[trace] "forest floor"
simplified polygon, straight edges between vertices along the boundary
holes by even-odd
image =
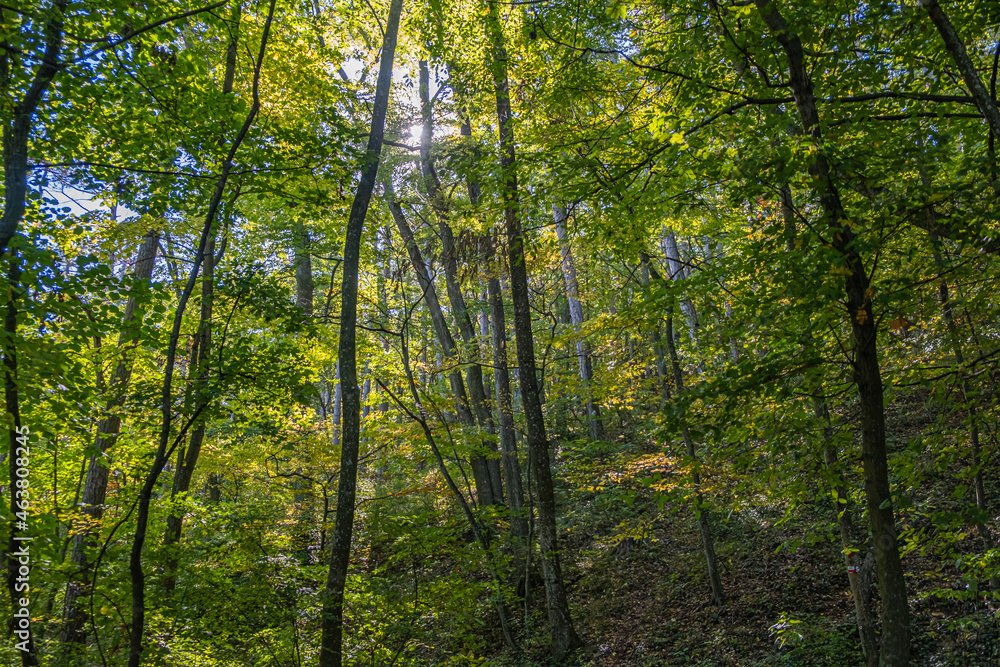
[[[579,443],[579,447],[564,446],[559,454],[562,561],[577,629],[588,646],[568,664],[583,667],[641,666],[848,666],[865,664],[856,629],[854,610],[829,493],[817,489],[811,503],[800,503],[785,522],[787,504],[749,506],[709,513],[727,601],[721,606],[711,604],[703,554],[690,501],[670,483],[671,460],[658,452],[635,453],[633,446]],[[958,469],[928,461],[913,503],[926,511],[900,510],[900,528],[922,534],[921,547],[909,550],[904,557],[911,607],[913,665],[1000,666],[1000,600],[977,590],[955,555],[983,553],[983,544],[972,527],[962,530],[941,527],[939,518],[969,499],[954,499]],[[912,450],[907,432],[921,429],[920,418],[904,406],[895,406],[895,457],[906,457]],[[547,636],[542,631],[526,645],[532,659],[486,658],[484,665],[556,665],[542,657]],[[985,471],[990,493],[997,493],[997,469]],[[727,480],[716,480],[715,496],[721,502]],[[544,615],[539,608],[533,626],[544,629]]]

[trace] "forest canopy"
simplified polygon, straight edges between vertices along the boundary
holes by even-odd
[[[0,119],[4,128],[0,301],[6,447],[0,449],[0,553],[4,571],[2,663],[27,666],[693,665],[994,665],[1000,663],[999,384],[1000,179],[997,164],[1000,7],[994,0],[904,2],[453,0],[3,0],[0,4]]]

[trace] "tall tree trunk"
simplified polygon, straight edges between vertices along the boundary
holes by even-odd
[[[663,342],[660,335],[659,317],[650,332],[654,354],[656,371],[660,390],[660,396],[661,408],[666,406],[670,398],[667,368],[663,352]],[[650,282],[650,257],[644,251],[641,255],[642,279],[643,287],[648,289]]]
[[[824,151],[815,96],[800,40],[779,12],[774,0],[754,0],[760,15],[785,53],[790,77],[789,82],[804,133],[814,141],[818,149],[808,167],[822,208],[830,243],[841,257],[850,273],[844,281],[853,341],[852,376],[858,388],[861,413],[862,449],[868,509],[875,548],[881,598],[882,643],[880,651],[880,666],[885,667],[901,667],[909,664],[910,643],[908,602],[888,477],[883,388],[878,358],[877,331],[869,290],[870,281],[855,242],[856,237],[842,204]]]
[[[69,0],[55,0],[48,10],[44,29],[45,51],[38,60],[39,65],[23,98],[6,113],[3,122],[4,207],[0,222],[0,251],[7,252],[24,214],[27,194],[28,146],[34,113],[57,73],[62,69],[59,58],[63,43],[64,15],[69,4]],[[12,47],[5,42],[0,42],[0,59],[0,89],[9,90],[11,76],[9,68],[10,53],[16,53],[20,50]]]
[[[195,347],[198,353],[189,361],[196,370],[191,395],[195,411],[202,412],[208,406],[204,391],[209,381],[209,359],[212,349],[212,321],[217,233],[213,230],[208,240],[202,262],[202,291],[198,333]],[[196,424],[187,446],[180,449],[172,485],[171,502],[187,493],[203,446],[208,420],[202,417]],[[164,544],[168,549],[167,560],[165,564],[164,588],[171,592],[176,586],[177,553],[171,553],[170,547],[180,542],[183,524],[183,513],[171,514],[167,516]],[[230,37],[227,47],[222,92],[229,95],[233,90],[241,15],[241,6],[238,2],[231,10]]]
[[[454,235],[449,223],[449,207],[430,156],[431,141],[433,133],[433,115],[429,97],[429,71],[427,62],[422,59],[419,63],[419,94],[421,102],[422,127],[420,153],[422,178],[431,200],[439,225],[439,232],[442,243],[441,259],[445,275],[446,289],[452,312],[463,342],[469,351],[471,363],[466,366],[466,380],[473,410],[478,424],[488,434],[493,435],[495,430],[487,401],[479,355],[479,347],[475,331],[458,278],[457,250],[454,241]],[[496,454],[496,447],[491,438],[486,438],[488,456],[486,462],[492,502],[496,504],[503,504],[503,489],[499,458]]]
[[[131,625],[129,629],[129,650],[128,667],[139,667],[142,655],[145,624],[145,574],[142,563],[142,554],[146,538],[152,494],[160,473],[170,457],[173,449],[170,445],[171,427],[173,419],[173,377],[181,326],[188,301],[195,287],[206,248],[213,235],[213,229],[232,167],[235,155],[253,124],[260,109],[259,87],[260,75],[274,14],[276,0],[271,0],[262,32],[260,46],[255,64],[252,88],[252,105],[225,158],[211,198],[191,271],[176,308],[165,359],[161,406],[162,418],[157,449],[154,455],[151,468],[142,485],[136,505],[136,528],[130,553],[129,565],[132,594]],[[175,447],[186,431],[186,425],[175,438]],[[191,419],[198,419],[196,413]]]
[[[208,241],[202,263],[202,290],[198,337],[195,347],[197,354],[189,361],[196,370],[193,376],[190,396],[195,410],[201,414],[207,406],[208,400],[205,391],[209,382],[209,359],[212,343],[212,315],[214,295],[214,273],[215,239],[214,234]],[[171,501],[175,502],[189,491],[190,485],[205,437],[208,419],[202,417],[197,421],[186,448],[180,447],[171,492]],[[183,512],[170,513],[167,518],[163,545],[168,548],[163,585],[168,592],[176,589],[176,573],[179,557],[169,549],[180,541],[183,525]]]
[[[507,56],[497,3],[490,0],[488,4],[487,31],[491,47],[490,62],[495,92],[500,143],[505,226],[508,246],[511,288],[520,383],[526,423],[529,454],[535,475],[538,500],[538,531],[548,616],[554,653],[560,658],[582,644],[574,628],[568,605],[559,559],[556,524],[556,511],[549,450],[536,372],[525,250],[525,236],[520,219],[513,124],[507,73]]]
[[[344,595],[350,558],[355,510],[360,429],[360,401],[356,365],[356,336],[358,277],[362,231],[375,184],[383,140],[401,10],[403,0],[392,0],[385,30],[368,143],[366,162],[350,212],[345,238],[341,299],[342,305],[338,359],[340,364],[344,414],[337,507],[329,572],[324,593],[321,646],[319,660],[320,667],[341,667],[343,659],[343,617]]]
[[[469,403],[461,373],[457,366],[458,360],[458,350],[442,310],[432,279],[400,206],[398,202],[390,202],[389,207],[409,256],[424,297],[436,336],[446,358],[452,361],[453,367],[449,374],[450,387],[455,401],[456,413],[461,424],[471,431],[476,427],[476,421]],[[471,465],[479,503],[485,505],[494,504],[493,487],[486,459],[482,454],[477,452],[471,456]]]
[[[557,238],[560,246],[561,262],[572,324],[578,335],[576,345],[580,377],[584,384],[586,395],[586,407],[590,436],[592,440],[604,440],[605,436],[599,403],[593,398],[593,374],[592,357],[589,342],[584,339],[581,332],[584,321],[583,309],[579,296],[579,288],[569,239],[565,227],[567,216],[566,210],[553,203],[552,208]]]
[[[871,610],[871,597],[870,593],[871,577],[870,569],[872,552],[861,562],[859,547],[862,541],[854,524],[852,509],[849,502],[849,493],[843,481],[841,464],[836,450],[831,444],[833,433],[828,406],[825,400],[817,397],[814,401],[814,410],[816,415],[823,423],[824,444],[823,449],[824,462],[833,483],[834,508],[844,550],[844,558],[853,600],[862,648],[868,667],[877,667],[879,660],[878,642],[874,620]]]
[[[707,507],[704,501],[701,486],[700,463],[694,442],[686,423],[682,427],[682,436],[688,457],[692,462],[692,481],[695,491],[695,513],[699,528],[709,579],[713,604],[722,604],[725,599],[724,591],[718,569],[713,537],[707,518]],[[666,344],[672,367],[676,391],[679,395],[683,390],[683,377],[674,341],[673,330],[673,317],[671,313],[667,318],[666,331]]]
[[[85,518],[73,531],[71,559],[75,571],[66,588],[63,606],[64,623],[60,639],[62,645],[61,652],[64,656],[70,656],[81,649],[86,634],[85,629],[87,614],[79,599],[84,592],[89,571],[88,553],[93,547],[97,529],[103,516],[110,470],[105,461],[107,451],[113,447],[119,434],[121,423],[120,411],[124,404],[131,376],[133,358],[131,354],[139,340],[138,329],[130,325],[135,318],[136,299],[134,294],[129,296],[123,319],[123,331],[119,338],[119,356],[114,373],[107,387],[108,393],[104,416],[98,424],[95,440],[96,454],[90,457],[79,501],[80,509]],[[137,253],[134,270],[136,286],[150,281],[154,267],[159,241],[159,232],[151,231],[145,235]],[[127,333],[128,329],[133,332],[130,337]]]
[[[494,371],[494,380],[500,436],[500,442],[512,518],[512,531],[516,536],[524,538],[528,533],[528,520],[524,513],[524,494],[522,478],[518,456],[512,399],[507,348],[506,317],[499,277],[499,263],[496,259],[494,239],[486,239],[486,265],[491,268],[487,281],[487,292],[492,322],[491,334]]]

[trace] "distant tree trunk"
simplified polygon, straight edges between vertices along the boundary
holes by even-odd
[[[344,595],[350,559],[356,499],[358,457],[360,441],[360,405],[356,366],[356,327],[360,248],[363,226],[375,184],[383,140],[400,16],[403,0],[392,0],[385,29],[365,165],[349,216],[343,253],[339,358],[343,391],[343,428],[336,516],[329,572],[323,597],[321,646],[319,658],[319,667],[341,667],[343,659],[343,617]]]
[[[429,95],[429,72],[427,62],[422,59],[419,63],[419,94],[421,102],[422,127],[420,153],[422,178],[427,189],[439,224],[439,232],[442,243],[441,259],[445,275],[446,289],[454,318],[463,342],[469,351],[471,363],[466,368],[466,380],[477,424],[488,434],[493,434],[495,430],[487,403],[477,338],[458,278],[457,250],[454,241],[454,235],[449,223],[449,207],[430,156],[430,150],[433,131],[433,118]],[[498,457],[493,455],[497,449],[491,438],[486,438],[487,450],[491,455],[486,460],[493,504],[503,504],[502,477]]]
[[[202,297],[198,336],[190,364],[196,371],[192,379],[191,398],[196,410],[202,413],[207,406],[207,398],[203,395],[209,380],[209,359],[212,343],[211,323],[214,297],[214,264],[215,240],[214,235],[208,242],[202,264]],[[206,433],[207,421],[203,416],[196,424],[186,448],[182,446],[178,449],[177,465],[172,483],[171,502],[188,492]],[[168,515],[163,545],[169,548],[180,541],[183,523],[183,512]],[[165,567],[164,588],[169,591],[176,589],[176,573],[178,556],[168,551]]]
[[[565,227],[567,216],[566,210],[553,203],[552,208],[556,232],[560,247],[561,261],[572,323],[578,334],[576,345],[581,380],[583,381],[587,397],[586,404],[590,436],[592,440],[603,440],[605,436],[599,403],[593,398],[593,376],[592,357],[589,343],[583,337],[581,331],[584,321],[583,309],[579,297],[579,290],[575,267],[568,235]]]
[[[494,238],[486,240],[486,265],[491,268],[487,282],[487,291],[493,326],[491,330],[494,371],[494,382],[500,430],[500,441],[512,517],[512,531],[516,536],[524,538],[528,533],[528,520],[524,513],[524,491],[518,456],[512,399],[507,348],[506,317],[499,277],[499,264],[495,256]]]
[[[853,522],[849,492],[843,482],[841,465],[836,450],[830,444],[833,434],[828,407],[825,400],[817,398],[814,402],[814,410],[817,417],[824,422],[824,462],[833,482],[834,508],[844,550],[844,557],[856,615],[861,643],[868,667],[878,667],[879,661],[878,641],[871,606],[870,584],[871,586],[870,555],[862,562],[859,547],[862,541]]]
[[[822,209],[829,242],[842,258],[848,271],[844,286],[852,334],[852,368],[854,381],[858,388],[861,414],[862,449],[868,510],[875,549],[881,599],[882,642],[879,663],[884,667],[901,667],[909,664],[910,646],[909,611],[905,579],[900,557],[888,472],[885,431],[884,397],[878,357],[877,330],[869,289],[870,282],[848,215],[844,210],[823,146],[820,123],[813,86],[800,40],[780,13],[774,0],[754,0],[762,19],[787,56],[789,84],[801,122],[803,133],[813,141],[819,150],[811,157],[809,172]]]
[[[668,229],[665,233],[663,243],[670,279],[676,282],[685,278],[689,275],[682,260],[674,232]],[[697,331],[699,327],[697,313],[693,304],[690,299],[681,299],[681,309],[686,321],[693,346],[697,344]]]
[[[660,332],[659,317],[650,330],[650,334],[654,353],[656,371],[660,390],[661,408],[667,405],[670,397],[667,368],[663,353],[663,343]],[[650,282],[650,257],[644,251],[641,255],[642,277],[643,286],[648,289]]]
[[[71,557],[75,572],[67,584],[63,606],[64,623],[60,639],[62,656],[69,656],[80,650],[86,635],[87,612],[78,599],[84,593],[89,572],[88,553],[94,546],[94,539],[104,511],[110,469],[105,460],[106,452],[113,447],[119,434],[121,422],[120,410],[123,406],[131,376],[133,358],[130,353],[139,342],[138,330],[130,326],[135,319],[136,298],[131,294],[126,304],[123,320],[123,331],[119,339],[120,356],[109,384],[104,418],[99,422],[95,438],[97,453],[90,457],[79,503],[81,512],[86,518],[82,524],[74,528]],[[148,282],[152,276],[159,240],[159,232],[151,231],[145,235],[137,253],[134,270],[136,285]],[[131,329],[131,335],[125,332]]]
[[[525,253],[525,235],[521,224],[518,197],[515,148],[507,71],[507,56],[497,3],[491,0],[488,4],[487,31],[491,46],[490,63],[495,91],[500,142],[504,215],[509,257],[510,277],[520,382],[528,435],[528,445],[538,493],[538,533],[549,623],[554,653],[558,659],[583,644],[573,628],[560,566],[557,539],[555,502],[547,439],[536,371]]]
[[[700,464],[694,442],[686,424],[682,426],[682,436],[688,457],[693,461],[692,480],[695,491],[695,513],[699,528],[709,579],[713,604],[723,604],[725,597],[714,549],[714,541],[707,517],[707,506],[704,501],[701,486]],[[683,379],[673,335],[673,317],[671,313],[667,318],[666,331],[666,344],[672,366],[676,390],[679,395],[683,390]]]
[[[236,153],[246,137],[260,110],[259,87],[260,76],[275,9],[275,0],[271,0],[262,32],[260,46],[255,63],[252,90],[252,103],[249,111],[226,155],[209,204],[190,274],[178,302],[175,312],[166,354],[161,402],[161,421],[158,444],[151,467],[141,487],[136,507],[136,527],[130,552],[129,565],[132,592],[128,667],[139,667],[143,650],[145,623],[145,575],[142,562],[142,554],[146,538],[152,494],[160,474],[173,452],[170,443],[173,418],[173,377],[182,321],[187,304],[196,284],[205,250],[213,233],[213,227],[217,217]],[[187,424],[176,435],[175,444],[186,434]],[[196,413],[191,419],[199,418]]]
[[[294,231],[295,239],[294,254],[295,258],[296,304],[303,312],[306,317],[311,317],[313,313],[314,288],[312,266],[310,250],[310,240],[308,230],[302,225],[298,225]]]
[[[332,446],[335,448],[340,447],[341,443],[342,423],[342,415],[343,385],[341,377],[340,366],[338,361],[335,373],[335,382],[332,411],[331,417],[332,423]]]
[[[400,206],[397,202],[390,202],[389,207],[409,256],[418,279],[437,339],[446,357],[458,363],[458,351],[439,302],[435,287]],[[470,407],[461,373],[456,365],[449,373],[449,380],[459,422],[470,430],[475,428],[476,421]],[[493,495],[493,485],[486,460],[481,453],[474,453],[470,458],[479,504],[489,505],[498,503]]]

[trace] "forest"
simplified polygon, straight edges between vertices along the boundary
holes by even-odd
[[[779,666],[983,666],[1000,664],[1000,180],[998,176],[1000,5],[996,0],[597,0],[0,0],[0,111],[3,169],[0,263],[5,447],[0,448],[0,560],[3,564],[1,663],[12,667]]]

